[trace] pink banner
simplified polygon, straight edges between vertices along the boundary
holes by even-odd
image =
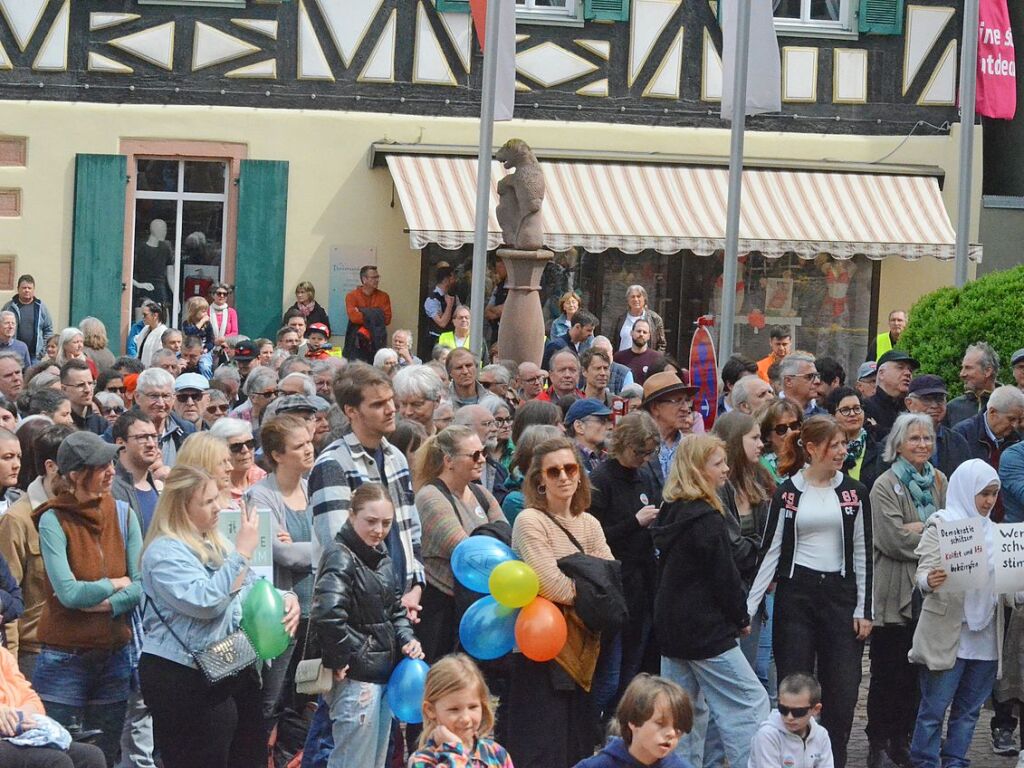
[[[976,113],[992,118],[1013,119],[1016,107],[1016,79],[1013,36],[1010,25],[1006,0],[980,0],[979,17]]]

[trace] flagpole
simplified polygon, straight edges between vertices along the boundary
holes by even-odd
[[[744,143],[751,7],[750,1],[740,0],[735,6],[738,16],[736,22],[736,42],[732,89],[732,117],[725,247],[722,292],[722,305],[719,341],[719,360],[727,360],[732,356],[734,343],[734,324],[736,308],[736,290],[738,263],[740,213]]]
[[[979,0],[964,0],[963,25],[961,48],[959,101],[961,110],[958,197],[954,279],[956,287],[964,287],[968,278],[968,259],[970,239],[970,225],[973,182],[973,158],[978,45]]]
[[[486,16],[482,76],[482,98],[481,102],[475,219],[472,262],[470,338],[476,346],[476,353],[483,359],[486,346],[484,338],[484,297],[487,254],[493,139],[499,32],[500,21],[499,2],[510,2],[514,0],[492,0]]]

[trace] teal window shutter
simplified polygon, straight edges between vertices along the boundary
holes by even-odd
[[[238,214],[235,283],[235,297],[241,332],[251,338],[263,337],[274,338],[279,327],[282,310],[288,182],[288,163],[284,161],[241,160],[238,186]]]
[[[435,0],[436,8],[438,12],[453,12],[469,14],[471,12],[468,0]]]
[[[904,6],[904,0],[861,0],[859,12],[859,32],[866,34],[893,35],[902,34],[903,28]]]
[[[70,296],[70,321],[72,325],[88,315],[96,317],[106,325],[110,349],[121,350],[121,292],[126,288],[123,273],[123,254],[125,230],[124,214],[126,201],[127,171],[127,157],[120,155],[76,154]]]
[[[630,0],[584,0],[584,16],[585,20],[604,21],[628,21],[630,12]]]

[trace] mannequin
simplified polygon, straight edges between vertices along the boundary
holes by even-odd
[[[134,294],[133,305],[138,306],[143,299],[151,299],[160,304],[169,304],[172,300],[170,286],[173,282],[174,254],[167,240],[167,222],[161,219],[154,219],[150,222],[148,239],[138,244],[136,249],[133,279]]]

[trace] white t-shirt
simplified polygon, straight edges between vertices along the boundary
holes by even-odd
[[[632,346],[632,339],[631,334],[633,326],[637,320],[645,318],[643,314],[639,316],[634,316],[627,311],[625,318],[620,334],[620,343],[617,351],[629,350]]]
[[[796,545],[794,555],[794,564],[819,572],[834,573],[842,570],[844,557],[843,546],[843,520],[839,501],[833,486],[819,487],[808,485],[801,496],[795,521]]]

